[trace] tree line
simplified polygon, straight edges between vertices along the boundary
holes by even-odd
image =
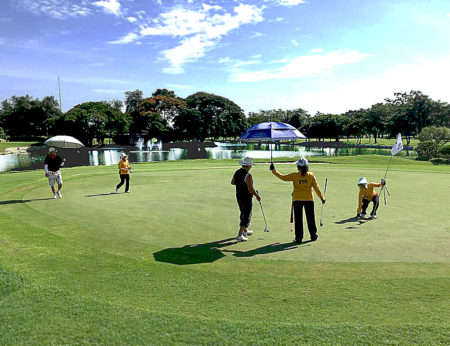
[[[419,91],[411,91],[407,93],[395,93],[393,98],[387,99],[366,109],[350,110],[342,114],[318,113],[311,115],[303,109],[288,110],[276,109],[250,112],[247,118],[242,109],[234,102],[224,97],[204,92],[197,92],[185,98],[178,97],[175,92],[165,89],[158,89],[149,97],[144,97],[142,90],[126,91],[124,103],[120,100],[80,103],[64,113],[53,96],[47,96],[41,99],[25,96],[14,96],[1,102],[0,113],[0,137],[16,140],[40,139],[58,134],[72,135],[87,145],[92,145],[95,139],[100,145],[107,138],[112,138],[117,144],[128,144],[139,137],[150,138],[160,138],[164,141],[187,140],[196,140],[203,141],[208,138],[238,138],[249,126],[266,121],[281,121],[292,125],[297,128],[309,138],[323,139],[328,138],[338,141],[343,138],[372,136],[376,144],[378,138],[384,136],[392,137],[401,132],[406,139],[408,146],[411,138],[419,135],[422,129],[431,126],[450,128],[450,104],[433,100]]]

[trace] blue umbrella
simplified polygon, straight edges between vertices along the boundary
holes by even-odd
[[[288,140],[295,140],[301,138],[305,139],[306,137],[299,131],[293,126],[285,123],[279,122],[266,122],[257,124],[248,129],[240,138],[240,140],[245,141],[249,141],[260,142],[264,141],[269,143],[274,142]],[[272,148],[270,148],[271,152],[271,163],[272,161]]]

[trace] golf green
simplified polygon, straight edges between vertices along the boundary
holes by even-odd
[[[387,178],[390,195],[385,206],[382,197],[377,220],[355,220],[358,192],[356,181],[363,175],[370,181],[379,181],[384,175],[389,159],[380,155],[328,159],[310,166],[322,187],[328,178],[327,201],[324,207],[323,227],[319,227],[321,205],[316,197],[315,210],[320,240],[296,245],[289,221],[292,183],[281,181],[271,174],[266,163],[258,163],[251,170],[256,188],[260,191],[270,233],[263,232],[265,224],[258,204],[255,200],[251,228],[255,232],[246,243],[236,243],[239,215],[231,178],[238,166],[237,161],[189,161],[134,164],[129,194],[112,192],[119,180],[116,167],[82,167],[63,170],[63,198],[54,200],[42,171],[0,174],[0,344],[34,343],[171,344],[285,344],[289,343],[350,344],[446,344],[450,343],[449,284],[450,264],[449,245],[450,218],[448,213],[450,168],[394,157]],[[278,163],[276,168],[283,173],[294,172],[296,165]]]

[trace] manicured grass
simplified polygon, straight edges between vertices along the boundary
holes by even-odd
[[[10,148],[24,147],[28,147],[31,145],[37,143],[35,142],[0,142],[0,153],[5,151],[5,149]]]
[[[64,199],[52,200],[42,171],[0,174],[0,344],[63,344],[68,343],[139,344],[448,344],[450,340],[449,287],[449,220],[446,203],[450,186],[450,168],[394,157],[387,179],[391,196],[380,207],[378,220],[352,220],[356,212],[357,192],[356,182],[360,175],[377,182],[384,175],[389,158],[382,156],[327,158],[332,164],[310,164],[321,186],[328,177],[327,201],[324,213],[324,227],[319,227],[318,242],[293,245],[289,221],[291,184],[279,180],[270,173],[267,164],[256,164],[251,170],[256,186],[261,193],[270,233],[263,233],[264,224],[258,203],[254,205],[252,228],[255,232],[247,243],[235,243],[238,216],[231,176],[238,167],[237,162],[207,160],[134,164],[130,194],[111,194],[118,179],[116,167],[88,167],[64,169]],[[283,173],[294,171],[294,164],[280,164],[276,167]],[[320,217],[320,204],[316,203],[317,225]]]
[[[341,138],[339,142],[346,143],[366,145],[392,146],[396,141],[396,138],[377,138],[377,142],[376,144],[373,137],[369,138],[365,137],[363,138],[362,138],[360,143],[358,143],[358,139],[356,138],[349,138],[348,140],[345,138]],[[411,139],[409,146],[414,147],[418,145],[419,141],[418,139]],[[403,143],[406,147],[406,140],[407,139],[403,138]],[[325,142],[330,141],[334,141],[334,139],[325,139]],[[315,141],[317,139],[310,139],[312,138],[308,139],[311,141]]]

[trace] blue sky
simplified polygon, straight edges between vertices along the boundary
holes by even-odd
[[[64,112],[81,102],[118,99],[124,101],[124,91],[141,89],[147,97],[159,87],[175,91],[178,96],[185,97],[197,91],[204,91],[227,97],[239,105],[246,112],[278,108],[286,109],[303,108],[311,113],[322,112],[341,113],[351,109],[366,108],[389,97],[398,91],[420,90],[434,99],[450,102],[449,82],[450,76],[450,0],[410,0],[396,1],[374,0],[316,0],[208,1],[186,0],[0,0],[0,100],[27,94],[40,98],[47,95],[58,97],[58,75],[61,80],[62,105]]]

